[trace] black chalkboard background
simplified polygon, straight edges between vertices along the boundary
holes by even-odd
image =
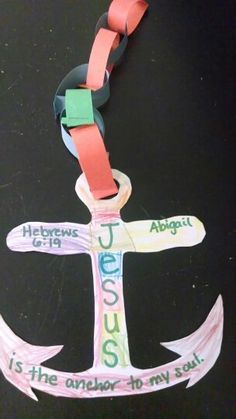
[[[187,382],[163,391],[145,395],[109,399],[74,400],[57,398],[38,392],[39,404],[29,399],[0,376],[0,419],[29,418],[49,419],[72,418],[88,419],[133,418],[198,418],[227,419],[235,417],[233,402],[234,324],[233,240],[235,233],[233,222],[233,164],[235,71],[233,67],[235,12],[232,1],[153,1],[148,13],[139,28],[131,38],[124,60],[111,76],[111,99],[102,111],[106,126],[105,140],[112,166],[127,174],[132,181],[133,194],[122,213],[124,220],[153,219],[185,214],[195,215],[204,222],[207,235],[202,245],[186,249],[175,249],[156,254],[130,254],[125,256],[124,273],[126,312],[132,364],[140,368],[153,367],[175,359],[176,355],[160,346],[158,342],[174,340],[192,333],[205,319],[219,294],[223,296],[225,308],[225,325],[222,352],[214,368],[194,387],[185,390]],[[109,1],[73,0],[1,0],[1,40],[0,75],[1,79],[0,204],[0,312],[11,328],[26,341],[38,345],[65,344],[63,351],[45,364],[58,370],[82,371],[90,367],[93,359],[93,292],[90,259],[86,255],[61,257],[32,253],[13,253],[6,247],[5,237],[12,228],[26,221],[54,221],[89,222],[89,213],[74,193],[75,182],[81,171],[76,161],[65,149],[52,113],[52,100],[57,86],[66,73],[77,65],[87,62],[94,37],[94,27],[99,16],[108,9]]]

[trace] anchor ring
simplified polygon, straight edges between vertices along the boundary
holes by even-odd
[[[130,179],[124,174],[116,169],[112,169],[113,178],[119,183],[119,189],[117,194],[114,198],[96,200],[93,196],[89,188],[89,186],[84,173],[80,175],[77,181],[75,186],[75,190],[77,194],[80,199],[88,208],[92,212],[105,211],[103,212],[119,211],[127,202],[131,194],[132,190]]]

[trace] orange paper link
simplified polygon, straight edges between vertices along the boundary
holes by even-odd
[[[96,90],[102,87],[104,83],[105,74],[107,66],[108,59],[111,51],[116,48],[119,44],[120,37],[118,33],[107,29],[101,28],[97,34],[92,49],[89,61],[87,77],[86,83],[86,87],[87,87],[93,90]]]
[[[102,137],[96,124],[77,127],[69,130],[78,153],[79,162],[82,170],[84,172],[91,191],[95,199],[99,199],[107,197],[117,193],[118,191],[117,187],[113,178],[109,161]]]
[[[135,30],[143,16],[145,12],[149,6],[147,2],[143,0],[113,0],[110,6],[108,14],[108,21],[109,27],[113,30],[122,34],[126,33],[129,35]]]

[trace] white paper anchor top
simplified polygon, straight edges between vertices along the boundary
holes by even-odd
[[[127,202],[131,194],[132,190],[130,179],[124,174],[116,169],[112,169],[113,178],[119,183],[119,189],[117,194],[112,198],[108,199],[96,200],[93,196],[89,189],[89,186],[86,179],[85,175],[83,174],[79,177],[76,183],[75,189],[78,196],[81,200],[88,208],[91,213],[95,213],[97,212],[101,213],[105,212],[119,212],[124,206]]]
[[[114,178],[120,185],[118,193],[116,196],[110,199],[98,200],[94,199],[90,191],[84,173],[78,178],[76,185],[76,193],[88,208],[92,217],[91,223],[87,225],[66,222],[62,223],[53,223],[31,222],[25,223],[14,229],[10,233],[7,238],[7,245],[11,250],[23,252],[30,251],[36,251],[50,253],[59,255],[96,252],[107,250],[114,251],[119,251],[123,253],[131,251],[142,252],[155,252],[177,247],[187,247],[195,245],[201,242],[205,235],[205,230],[203,225],[196,217],[187,215],[183,216],[177,216],[162,220],[148,220],[136,221],[125,223],[120,217],[120,210],[127,202],[131,194],[132,188],[129,178],[125,175],[117,170],[112,169]]]

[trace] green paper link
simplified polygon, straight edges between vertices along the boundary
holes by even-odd
[[[87,89],[67,89],[66,92],[65,101],[66,117],[62,117],[62,123],[67,125],[69,127],[74,127],[80,125],[89,125],[94,124],[94,117],[92,101],[92,97],[91,90]]]

